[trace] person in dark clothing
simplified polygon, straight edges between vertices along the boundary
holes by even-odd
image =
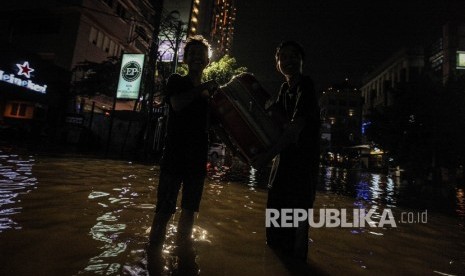
[[[209,48],[208,42],[199,35],[188,39],[185,47],[184,61],[188,67],[188,74],[184,76],[174,74],[169,77],[167,84],[167,92],[166,99],[169,105],[169,111],[165,144],[160,166],[160,172],[155,213],[149,238],[151,246],[162,246],[165,239],[166,229],[168,221],[176,210],[177,197],[182,183],[183,187],[182,192],[181,213],[178,225],[176,241],[178,245],[190,242],[195,212],[198,212],[201,199],[206,171],[208,148],[208,119],[209,115],[208,106],[208,99],[210,95],[219,85],[214,81],[201,83],[201,78],[203,71],[209,62],[208,52]]]
[[[275,156],[270,176],[267,208],[280,210],[285,209],[308,209],[313,207],[315,196],[315,191],[318,179],[319,165],[320,113],[316,94],[312,80],[301,73],[304,59],[304,49],[297,43],[293,41],[285,41],[277,48],[276,57],[277,70],[285,77],[286,81],[281,87],[276,103],[283,111],[291,123],[279,141],[270,152],[258,158],[254,166],[259,167]],[[300,223],[298,227],[289,228],[267,227],[266,231],[267,245],[289,256],[306,261],[308,250],[308,234],[309,226],[308,220]]]

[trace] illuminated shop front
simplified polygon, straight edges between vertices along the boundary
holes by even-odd
[[[63,69],[42,61],[35,57],[30,57],[11,51],[5,50],[0,53],[0,124],[4,127],[10,127],[15,129],[31,131],[35,129],[39,129],[46,125],[50,125],[55,126],[59,125],[65,105],[69,84],[69,74]]]

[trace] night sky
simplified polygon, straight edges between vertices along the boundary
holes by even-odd
[[[362,76],[405,45],[421,45],[439,37],[442,25],[449,19],[465,18],[465,1],[449,0],[434,0],[374,1],[360,0],[356,1],[332,0],[287,0],[283,1],[269,0],[238,0],[236,26],[232,53],[240,65],[247,67],[267,89],[277,89],[277,82],[282,82],[282,77],[276,72],[274,62],[274,51],[281,40],[298,40],[306,48],[307,57],[304,67],[305,73],[311,75],[319,89],[333,83],[343,81],[347,76],[354,85],[360,84]]]

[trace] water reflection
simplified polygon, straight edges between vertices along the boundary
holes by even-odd
[[[462,225],[465,218],[465,209],[463,197],[463,189],[458,189],[454,195],[456,203],[445,202],[438,198],[437,202],[424,200],[421,193],[430,188],[428,187],[418,187],[403,180],[398,176],[366,172],[359,170],[353,170],[336,167],[321,167],[320,178],[317,188],[318,190],[342,196],[348,196],[355,199],[353,204],[355,208],[373,209],[378,210],[384,208],[393,208],[401,206],[407,207],[426,208],[434,208],[448,211],[452,211],[462,219]],[[257,188],[265,188],[266,190],[270,168],[263,169],[259,171],[237,160],[228,160],[223,157],[212,158],[208,166],[209,178],[217,183],[221,187],[224,182],[234,181],[246,183],[246,184],[252,192]],[[374,217],[378,217],[381,215],[376,211]],[[417,202],[417,206],[410,206],[413,202]],[[454,208],[449,208],[452,203]]]
[[[397,203],[397,199],[401,191],[399,186],[395,184],[397,180],[389,176],[373,173],[364,172],[357,170],[350,170],[334,167],[324,167],[321,170],[320,181],[317,189],[327,192],[333,193],[339,195],[349,196],[356,199],[355,205],[360,208],[364,208],[372,206],[385,206],[390,208],[398,206]]]
[[[174,242],[177,229],[176,216],[170,222],[166,241],[158,255],[146,255],[146,245],[154,208],[159,167],[120,161],[62,158],[43,158],[21,157],[2,153],[0,160],[0,203],[1,217],[16,220],[25,225],[11,224],[0,235],[1,246],[0,275],[76,275],[80,274],[125,275],[147,275],[147,270],[152,268],[164,275],[197,275],[200,271],[205,275],[242,275],[246,268],[256,275],[288,275],[289,271],[266,246],[263,220],[267,194],[262,183],[266,183],[268,173],[225,161],[216,164],[205,184],[200,214],[195,223],[192,248],[177,250]],[[330,274],[355,274],[364,271],[381,274],[392,272],[392,264],[396,264],[398,274],[430,274],[434,270],[457,275],[456,271],[463,271],[463,232],[457,231],[456,220],[437,213],[426,225],[407,225],[396,229],[368,228],[352,228],[312,229],[311,260]],[[335,168],[322,168],[321,180],[318,187],[317,206],[374,208],[376,221],[383,208],[402,205],[399,200],[405,191],[398,179],[380,174],[372,174]],[[465,215],[464,188],[454,189],[453,210],[463,219]],[[25,262],[30,257],[37,262]],[[231,179],[242,179],[236,183]]]
[[[32,170],[35,160],[33,156],[29,156],[25,157],[7,153],[0,150],[0,233],[9,229],[21,229],[21,225],[13,220],[14,215],[20,213],[22,209],[21,205],[17,204],[21,201],[20,196],[22,194],[26,194],[37,187],[37,179],[32,174]]]
[[[457,188],[456,191],[456,207],[457,205],[456,212],[460,219],[461,218],[460,222],[460,226],[464,229],[465,229],[465,196],[464,189],[462,188]]]
[[[464,188],[455,188],[452,195],[447,191],[451,184],[445,184],[441,187],[434,188],[425,184],[421,185],[414,183],[410,183],[396,176],[365,172],[358,170],[350,170],[334,167],[322,167],[320,173],[320,180],[317,189],[324,192],[343,196],[348,196],[355,199],[353,203],[354,208],[369,209],[373,209],[376,211],[372,218],[380,218],[380,209],[401,207],[406,208],[438,210],[444,212],[457,216],[459,219],[459,225],[461,229],[465,229],[465,211]],[[357,233],[361,232],[358,230],[353,230]]]
[[[129,227],[126,213],[130,210],[144,209],[153,210],[154,206],[153,202],[146,202],[138,200],[142,193],[138,191],[137,184],[134,188],[135,183],[148,181],[145,179],[137,179],[144,176],[136,174],[132,162],[128,162],[122,165],[121,171],[117,170],[107,177],[113,180],[111,186],[106,185],[99,187],[99,190],[91,190],[87,197],[94,205],[98,213],[104,212],[96,218],[95,223],[90,230],[89,234],[93,239],[102,243],[99,247],[100,251],[97,255],[89,259],[88,264],[84,271],[101,274],[111,275],[112,274],[120,274],[121,270],[130,271],[134,271],[142,269],[131,266],[123,266],[117,261],[124,254],[128,254],[128,249],[134,241],[126,238],[128,231],[132,231]],[[141,241],[146,240],[147,231],[137,233]],[[148,183],[155,181],[155,178],[149,177]],[[139,254],[142,252],[134,251],[130,254]],[[129,223],[138,223],[129,219]]]

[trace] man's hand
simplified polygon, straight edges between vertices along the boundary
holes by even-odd
[[[215,91],[219,88],[219,84],[214,80],[210,80],[202,84],[203,90],[202,88],[201,95],[202,97],[207,98],[211,97]]]

